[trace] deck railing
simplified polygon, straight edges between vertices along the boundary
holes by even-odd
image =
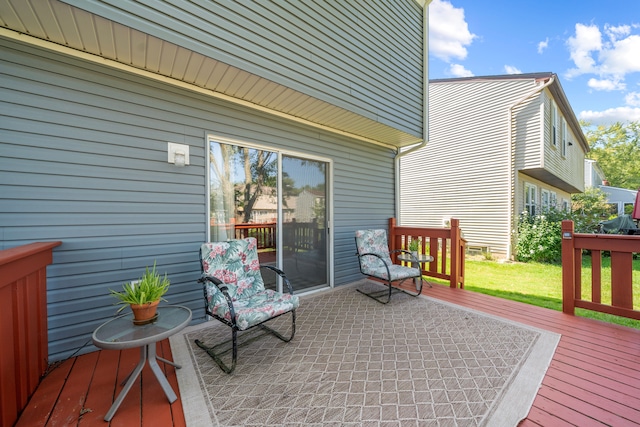
[[[235,239],[242,239],[248,237],[255,237],[257,241],[258,249],[276,248],[276,225],[275,221],[270,223],[240,223],[234,225],[235,235]]]
[[[562,270],[563,292],[563,312],[574,315],[576,307],[610,314],[640,320],[640,311],[634,310],[632,277],[633,267],[633,253],[640,253],[640,236],[634,235],[588,234],[574,233],[574,226],[573,221],[565,220],[562,224]],[[611,304],[602,303],[602,253],[609,250],[611,258]],[[584,300],[582,294],[582,255],[585,250],[591,251],[591,301]]]
[[[435,260],[423,266],[423,275],[450,281],[451,288],[464,287],[464,269],[466,240],[462,238],[458,219],[451,219],[449,228],[434,228],[397,226],[394,218],[389,218],[390,249],[408,249],[409,241],[416,239],[420,240],[421,253],[431,255]]]
[[[10,426],[14,424],[19,413],[23,410],[38,384],[48,365],[48,343],[46,287],[46,266],[52,263],[52,249],[62,242],[48,242],[46,243],[35,243],[0,251],[0,344],[3,348],[0,352],[0,426]]]

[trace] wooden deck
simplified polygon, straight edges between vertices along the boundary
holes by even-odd
[[[520,424],[524,427],[539,426],[640,426],[640,331],[573,316],[550,310],[488,296],[464,290],[435,285],[423,290],[423,294],[536,327],[562,334],[557,350],[527,419]],[[122,387],[120,383],[136,364],[139,354],[137,350],[120,352],[103,350],[68,360],[45,378],[38,388],[16,426],[106,426],[103,416]],[[180,398],[170,406],[149,368],[144,368],[141,385],[132,389],[111,422],[110,426],[185,426],[185,421]],[[179,396],[174,367],[166,366],[165,371],[172,386]],[[160,356],[171,360],[168,341],[163,341],[157,352]]]
[[[174,367],[160,363],[172,387],[178,396],[178,400],[170,405],[157,380],[148,366],[144,367],[141,378],[131,389],[110,423],[104,422],[104,417],[115,398],[123,387],[124,381],[139,361],[140,353],[139,348],[120,351],[110,350],[101,350],[69,359],[55,369],[42,381],[16,424],[16,427],[99,426],[132,426],[155,427],[171,426],[182,427],[186,426]],[[158,356],[172,361],[169,341],[164,339],[157,347]]]

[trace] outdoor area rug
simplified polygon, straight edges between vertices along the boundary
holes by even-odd
[[[239,348],[237,369],[231,374],[225,374],[205,352],[194,344],[196,338],[210,345],[230,338],[230,329],[215,320],[189,327],[170,339],[174,361],[183,367],[176,372],[187,426],[514,426],[527,415],[559,340],[559,335],[422,296],[415,298],[402,293],[393,295],[390,303],[383,305],[357,292],[356,288],[368,290],[383,287],[378,283],[364,280],[354,284],[301,297],[301,304],[297,311],[296,336],[287,344],[269,335]],[[272,320],[272,326],[286,329],[291,320],[288,316]]]

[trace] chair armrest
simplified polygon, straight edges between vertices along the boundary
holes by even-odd
[[[289,280],[283,271],[273,266],[269,265],[260,265],[260,269],[265,268],[270,270],[281,276],[285,284],[287,287],[288,292],[292,295],[293,295],[293,289],[291,284]]]
[[[391,251],[390,250],[390,254],[398,253],[398,252],[407,254],[412,258],[412,262],[418,263],[418,261],[417,257],[415,257],[412,252],[404,249],[396,249]]]
[[[235,311],[232,300],[228,292],[228,288],[226,284],[216,277],[203,274],[198,280],[199,283],[203,284],[203,288],[205,304],[205,312],[211,316],[215,316],[209,310],[208,303],[207,284],[212,282],[216,289],[222,293],[226,301],[229,308],[231,318],[232,326],[236,326],[236,318]]]
[[[225,283],[216,277],[203,274],[198,280],[198,282],[204,284],[205,286],[207,282],[213,283],[220,291],[225,292],[229,289],[228,288]]]

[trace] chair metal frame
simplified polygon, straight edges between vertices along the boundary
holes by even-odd
[[[383,257],[376,253],[370,252],[359,254],[359,248],[356,236],[356,246],[357,250],[356,255],[359,261],[359,265],[361,273],[369,277],[373,277],[385,283],[389,288],[382,291],[366,292],[360,289],[355,289],[359,292],[383,304],[387,304],[391,299],[392,294],[402,292],[415,297],[421,294],[423,286],[422,272],[420,268],[417,269],[419,273],[415,275],[396,279],[392,275],[389,266],[385,261]],[[362,265],[361,258],[367,256],[373,256],[379,259],[384,266],[387,272],[386,277],[379,275],[373,275],[363,270]],[[419,278],[415,293],[392,285],[393,282],[400,281],[400,284],[409,279],[413,280]],[[419,261],[410,251],[402,249],[397,249],[388,252],[390,256],[397,253],[406,253],[412,260],[412,265],[420,265]],[[408,267],[400,266],[404,269],[412,269],[412,267]],[[386,299],[381,299],[386,295]],[[397,269],[398,264],[395,264]]]
[[[248,344],[268,334],[270,334],[285,342],[289,342],[294,338],[296,329],[296,308],[272,317],[264,321],[243,330],[237,325],[237,318],[232,299],[228,292],[228,288],[226,284],[216,277],[205,274],[202,259],[202,249],[200,249],[200,264],[202,276],[197,281],[203,285],[205,313],[231,328],[232,338],[212,346],[208,346],[196,338],[195,343],[207,353],[225,373],[230,374],[235,370],[237,364],[238,348]],[[209,310],[207,290],[207,283],[213,284],[223,294],[229,309],[231,321],[217,315]],[[291,312],[292,320],[290,336],[286,336],[266,325],[265,323]],[[267,269],[272,271],[282,278],[283,283],[286,287],[289,294],[293,295],[293,287],[283,271],[275,267],[268,265],[260,265],[260,269]],[[251,336],[240,343],[238,331],[250,331],[254,328],[262,329],[263,333]],[[230,366],[222,360],[222,356],[230,351],[232,352]]]

